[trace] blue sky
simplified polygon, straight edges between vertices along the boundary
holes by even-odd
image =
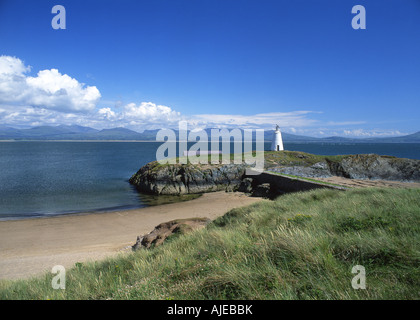
[[[272,129],[277,122],[285,132],[317,136],[333,135],[362,137],[410,134],[420,130],[420,0],[386,0],[380,1],[346,0],[266,1],[228,0],[50,1],[0,0],[0,122],[0,126],[24,127],[37,125],[78,124],[101,128],[122,126],[139,131],[163,127],[176,127],[179,120],[187,120],[193,127],[235,127]],[[66,8],[66,30],[53,30],[51,8],[58,3]],[[366,30],[354,30],[351,25],[353,5],[366,7]]]

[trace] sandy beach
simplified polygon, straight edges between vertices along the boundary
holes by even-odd
[[[224,214],[230,209],[250,204],[262,200],[261,198],[249,197],[241,193],[214,192],[205,194],[199,198],[189,201],[131,210],[102,213],[70,215],[45,218],[0,222],[0,279],[19,279],[39,275],[45,272],[50,272],[53,265],[62,265],[67,268],[72,267],[75,263],[96,260],[122,253],[131,251],[131,246],[135,243],[137,236],[149,233],[160,223],[180,218],[203,217],[214,219]]]

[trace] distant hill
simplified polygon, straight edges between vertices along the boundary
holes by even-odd
[[[41,126],[35,127],[28,129],[18,129],[7,127],[0,128],[0,139],[3,140],[7,139],[22,140],[38,140],[36,139],[45,140],[57,140],[76,139],[85,135],[95,133],[99,131],[92,128],[79,126],[75,125],[69,126],[59,125],[61,126]]]
[[[116,128],[99,130],[88,127],[78,126],[64,126],[40,126],[28,129],[0,128],[0,140],[79,140],[142,140],[142,136],[140,133],[124,128]]]
[[[137,132],[124,128],[118,127],[120,128],[104,129],[98,132],[93,133],[89,135],[89,139],[98,140],[143,140],[141,134]]]
[[[18,129],[10,127],[0,127],[0,140],[131,140],[156,141],[156,135],[159,130],[146,130],[141,133],[121,127],[108,129],[99,130],[88,127],[73,125],[67,126],[63,124],[58,126],[39,126],[27,129]],[[332,137],[321,138],[291,134],[286,132],[282,132],[283,141],[291,143],[319,142],[350,143],[420,143],[420,132],[404,136],[384,138],[373,138],[357,139],[334,136]],[[271,141],[274,130],[264,131],[264,137],[265,141]],[[210,138],[211,129],[205,129]],[[175,131],[177,139],[180,135]],[[253,132],[253,140],[255,140],[255,132]]]
[[[366,141],[378,143],[419,143],[420,141],[420,131],[413,134],[408,135],[404,136],[394,137],[382,138],[370,139],[366,139]]]

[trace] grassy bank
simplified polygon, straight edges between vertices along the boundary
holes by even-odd
[[[190,234],[174,237],[162,246],[91,264],[77,264],[73,269],[67,270],[66,290],[52,290],[51,285],[52,274],[36,279],[12,282],[0,281],[0,299],[273,299],[420,299],[420,189],[377,189],[365,188],[343,192],[332,190],[319,190],[282,196],[273,201],[266,201],[231,211],[205,228]],[[351,272],[354,265],[363,265],[366,270],[366,290],[352,288],[351,281],[354,276]]]
[[[327,160],[333,162],[339,162],[350,155],[337,155],[333,156],[329,155],[317,155],[299,151],[291,151],[285,150],[280,152],[276,151],[264,151],[264,168],[267,168],[279,166],[298,166],[307,167],[319,162],[323,162]],[[208,164],[218,160],[219,164],[222,164],[223,157],[227,157],[230,161],[230,163],[235,163],[234,160],[240,159],[244,162],[247,156],[251,161],[257,154],[255,150],[251,152],[238,154],[232,153],[229,155],[224,154],[202,156],[201,163]],[[172,160],[175,164],[183,163],[190,165],[192,156],[185,157],[177,157]],[[160,164],[156,161],[154,168],[158,168],[164,166],[168,166],[168,164]]]

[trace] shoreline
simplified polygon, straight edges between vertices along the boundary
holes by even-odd
[[[0,215],[0,222],[18,221],[22,221],[38,219],[46,219],[71,216],[87,215],[96,214],[101,214],[110,213],[118,211],[124,211],[137,210],[149,207],[150,206],[145,207],[131,207],[116,209],[109,209],[85,211],[66,212],[60,213],[43,214],[26,216],[22,217],[19,215],[11,217],[3,218],[2,219]]]
[[[193,200],[153,206],[142,208],[90,214],[85,213],[29,219],[0,221],[0,279],[6,279],[15,280],[38,276],[50,271],[54,265],[62,265],[66,268],[70,268],[77,262],[96,261],[125,252],[131,252],[131,246],[135,243],[137,236],[149,233],[160,223],[176,219],[199,217],[206,217],[212,220],[223,215],[231,209],[251,204],[260,201],[265,201],[261,198],[250,197],[238,192],[229,192],[219,191],[205,194]]]
[[[87,140],[60,140],[54,140],[50,139],[40,140],[31,139],[27,140],[16,140],[10,139],[8,140],[0,140],[0,142],[159,142],[164,142],[166,141],[146,140]],[[176,141],[168,141],[171,142],[178,142]]]

